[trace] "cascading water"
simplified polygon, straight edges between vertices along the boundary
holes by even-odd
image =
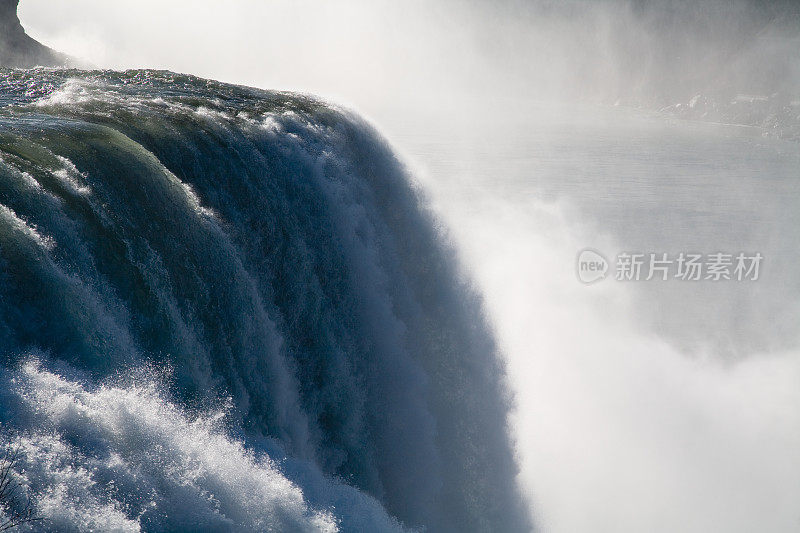
[[[20,448],[15,478],[50,530],[376,531],[426,527],[432,531],[528,531],[531,523],[514,483],[516,468],[508,437],[503,369],[478,299],[457,265],[453,251],[396,157],[370,126],[351,114],[308,97],[236,87],[165,72],[124,72],[4,71],[0,91],[0,418],[6,446]]]

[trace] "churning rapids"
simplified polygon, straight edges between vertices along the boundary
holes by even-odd
[[[453,251],[391,149],[369,125],[352,114],[309,97],[238,87],[165,72],[6,71],[0,82],[0,418],[3,446],[20,449],[15,470],[21,493],[33,503],[50,531],[387,531],[426,528],[431,531],[528,531],[529,518],[514,483],[516,468],[506,420],[509,406],[502,365],[479,301],[456,262]]]

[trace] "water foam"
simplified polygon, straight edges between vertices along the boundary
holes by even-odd
[[[508,403],[503,368],[479,301],[403,166],[371,127],[348,112],[302,96],[234,87],[165,72],[132,71],[124,73],[11,73],[4,90],[17,105],[0,110],[0,203],[16,216],[0,221],[0,346],[9,385],[2,420],[24,440],[29,469],[42,472],[24,481],[41,501],[55,502],[39,508],[52,523],[79,530],[91,529],[89,515],[148,530],[196,527],[267,530],[341,529],[352,531],[397,529],[398,523],[438,531],[527,531],[531,527],[515,483],[516,469],[506,426]],[[145,366],[170,374],[163,387],[115,385],[113,380]],[[225,429],[210,423],[208,405],[229,401]],[[74,477],[78,498],[47,496],[69,486]],[[52,454],[71,469],[66,477],[53,473]],[[42,188],[19,187],[21,172],[31,176]],[[57,247],[36,246],[36,235],[50,235]],[[41,353],[45,363],[30,363],[30,353]],[[191,506],[178,505],[183,490]]]

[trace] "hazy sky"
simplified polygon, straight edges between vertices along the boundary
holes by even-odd
[[[232,0],[224,3],[210,0],[23,0],[19,15],[31,34],[49,45],[99,66],[115,68],[144,67],[163,68],[262,87],[309,91],[364,106],[391,101],[435,102],[435,107],[464,97],[484,99],[509,96],[519,99],[542,98],[577,98],[612,102],[624,97],[664,104],[688,99],[698,92],[757,93],[798,88],[800,80],[796,55],[800,45],[800,16],[792,19],[792,2],[761,2],[757,0],[653,1],[629,0],[584,1],[460,0],[337,0]]]
[[[106,1],[100,0],[24,0],[20,9],[21,18],[31,34],[54,47],[100,66],[117,68],[138,67],[164,68],[269,88],[306,90],[350,100],[378,99],[388,94],[404,93],[422,97],[429,91],[485,76],[474,72],[479,50],[467,24],[458,20],[459,15],[440,4],[431,6],[420,0],[393,2],[383,0],[326,2],[285,0],[266,2],[239,0],[222,3],[208,0],[177,1],[137,0]]]

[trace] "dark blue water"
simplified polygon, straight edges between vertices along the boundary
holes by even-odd
[[[0,419],[6,442],[20,447],[17,477],[22,492],[34,502],[46,530],[368,531],[428,527],[433,531],[525,531],[530,524],[514,484],[515,467],[506,426],[507,399],[502,367],[481,307],[435,222],[388,145],[360,118],[310,98],[244,88],[163,72],[3,71],[0,86],[0,236]]]

